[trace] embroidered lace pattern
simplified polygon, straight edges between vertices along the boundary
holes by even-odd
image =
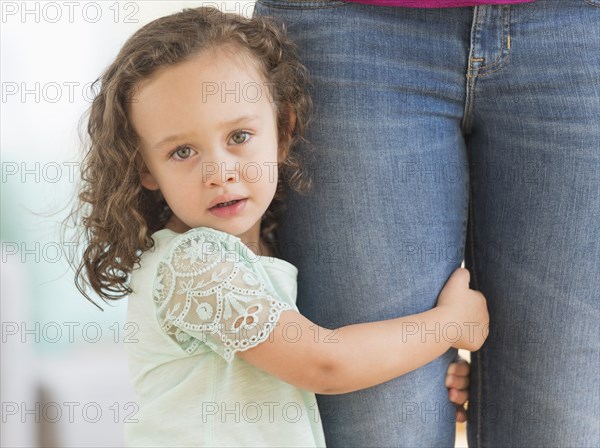
[[[163,331],[169,336],[188,354],[192,354],[204,343],[230,363],[235,353],[255,346],[267,339],[283,310],[292,309],[289,305],[280,301],[267,285],[256,265],[258,261],[250,261],[243,253],[249,250],[236,236],[205,228],[191,230],[177,237],[166,255],[158,265],[153,297],[157,308],[157,318]]]

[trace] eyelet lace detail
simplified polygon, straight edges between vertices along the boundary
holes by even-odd
[[[166,256],[160,261],[154,286],[153,298],[157,308],[157,319],[163,331],[168,335],[188,354],[194,353],[201,344],[205,344],[230,363],[233,359],[235,352],[251,348],[266,340],[279,319],[281,312],[293,308],[281,301],[270,287],[263,270],[246,256],[248,249],[239,238],[209,228],[199,228],[188,231],[176,238]]]

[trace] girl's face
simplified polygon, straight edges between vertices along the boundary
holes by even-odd
[[[142,186],[151,190],[160,190],[174,215],[167,226],[181,233],[195,227],[206,226],[238,236],[247,244],[258,244],[261,218],[271,202],[276,191],[278,153],[276,111],[267,85],[260,74],[246,58],[225,52],[203,52],[188,61],[158,70],[152,76],[140,83],[131,103],[130,115],[133,126],[140,138],[141,154],[147,169],[141,175]]]

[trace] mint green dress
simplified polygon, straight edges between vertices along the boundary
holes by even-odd
[[[127,320],[135,325],[137,342],[126,344],[133,387],[138,399],[139,410],[134,417],[138,422],[126,424],[126,446],[213,447],[221,446],[300,447],[326,446],[314,393],[290,385],[235,356],[236,352],[246,350],[266,340],[284,310],[296,310],[297,268],[284,260],[256,255],[235,236],[202,226],[181,235],[165,228],[152,235],[156,246],[142,255],[139,267],[132,272],[130,285],[133,291],[128,300]]]

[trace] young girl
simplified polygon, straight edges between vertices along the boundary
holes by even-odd
[[[485,339],[488,316],[484,296],[468,288],[469,274],[462,268],[454,272],[440,294],[436,308],[420,314],[378,322],[356,324],[332,330],[315,325],[300,314],[295,306],[297,269],[276,255],[275,226],[285,187],[304,192],[308,185],[294,147],[307,125],[311,108],[306,70],[297,60],[295,47],[285,36],[284,30],[261,18],[248,19],[211,8],[196,8],[154,20],[131,37],[101,79],[101,89],[91,108],[88,127],[91,143],[82,172],[84,186],[80,198],[86,210],[83,225],[88,241],[77,275],[78,286],[88,283],[104,300],[129,296],[128,319],[137,325],[139,343],[128,344],[131,375],[140,406],[136,422],[127,426],[127,446],[324,446],[321,418],[337,418],[330,409],[317,410],[314,394],[342,394],[374,386],[423,366],[452,347],[477,351]],[[464,363],[451,363],[447,380],[451,402],[465,404],[468,368]],[[454,407],[449,414],[445,403],[439,406],[443,416],[454,419]],[[408,403],[411,397],[395,397]]]

